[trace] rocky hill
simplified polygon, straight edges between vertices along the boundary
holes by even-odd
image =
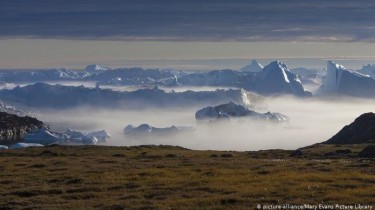
[[[357,118],[356,118],[354,122],[349,125],[346,126],[340,131],[330,139],[322,143],[329,144],[353,144],[370,143],[374,143],[375,141],[375,114],[371,112],[363,114]]]
[[[8,137],[21,136],[25,134],[25,133],[34,129],[43,127],[45,126],[43,122],[36,119],[28,116],[22,117],[4,112],[0,112],[0,136],[3,137]]]

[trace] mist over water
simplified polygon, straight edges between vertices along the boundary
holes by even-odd
[[[152,144],[157,145],[161,144],[176,145],[192,149],[207,150],[236,150],[240,151],[268,149],[294,149],[325,141],[334,135],[344,126],[354,121],[356,117],[366,112],[375,112],[375,100],[345,98],[335,99],[321,99],[317,98],[305,99],[300,99],[292,97],[267,97],[261,106],[256,106],[257,111],[262,112],[270,111],[282,113],[290,118],[290,122],[278,124],[240,119],[235,119],[230,122],[210,123],[197,122],[194,117],[195,113],[200,107],[193,107],[186,109],[150,109],[135,111],[83,107],[67,110],[42,110],[40,119],[50,125],[52,130],[63,132],[67,127],[83,131],[100,130],[104,129],[113,136],[107,141],[108,145],[122,146]],[[133,139],[122,134],[124,127],[130,124],[137,126],[146,123],[154,127],[185,126],[192,126],[196,128],[196,132],[176,136],[152,138]]]

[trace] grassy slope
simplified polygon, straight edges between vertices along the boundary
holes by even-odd
[[[16,150],[0,151],[0,208],[31,209],[121,209],[125,208],[144,209],[168,209],[221,209],[254,207],[257,203],[266,204],[304,204],[335,203],[344,204],[374,204],[375,190],[375,160],[361,160],[354,158],[363,145],[351,145],[353,154],[337,159],[323,159],[324,152],[347,148],[327,145],[320,145],[303,149],[305,156],[297,158],[289,157],[290,151],[277,150],[253,152],[194,151],[176,147],[160,146],[130,147],[116,147],[82,146],[78,147],[58,146],[43,148],[29,148]],[[222,154],[232,154],[234,157],[221,157]],[[220,157],[211,157],[214,153]]]

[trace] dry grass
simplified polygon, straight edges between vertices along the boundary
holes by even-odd
[[[0,209],[234,209],[254,208],[256,204],[317,204],[321,203],[344,204],[374,204],[375,192],[375,160],[360,160],[354,157],[363,146],[353,145],[353,152],[349,155],[326,159],[323,154],[338,148],[327,145],[319,145],[303,149],[304,156],[296,158],[289,157],[290,151],[277,150],[250,152],[193,151],[177,147],[162,146],[116,147],[82,146],[78,147],[58,146],[43,148],[30,148],[0,152]]]

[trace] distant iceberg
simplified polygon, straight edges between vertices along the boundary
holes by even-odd
[[[34,143],[46,145],[55,143],[61,140],[61,135],[56,134],[49,131],[45,128],[40,128],[29,133],[25,134],[24,138],[24,142],[27,143]]]
[[[2,100],[11,103],[23,104],[29,107],[48,108],[69,108],[83,105],[99,107],[107,107],[135,108],[138,109],[144,107],[159,107],[194,106],[207,104],[220,103],[231,100],[243,104],[249,103],[244,95],[249,94],[240,89],[234,89],[224,90],[218,89],[214,91],[203,91],[167,92],[155,86],[152,88],[141,89],[129,92],[122,92],[96,88],[92,88],[57,85],[51,85],[44,83],[36,83],[22,87],[17,87],[11,90],[0,90],[0,96]]]
[[[24,137],[24,143],[33,143],[45,145],[54,144],[83,144],[94,145],[100,143],[106,143],[107,139],[110,138],[110,134],[105,131],[105,130],[89,132],[90,133],[84,133],[76,130],[68,129],[63,133],[58,133],[50,131],[45,128],[41,128],[28,133]]]
[[[222,70],[217,70],[206,72],[193,73],[181,76],[178,80],[179,85],[192,86],[208,86],[231,87],[243,88],[243,89],[265,95],[273,95],[288,94],[301,97],[312,96],[312,94],[304,89],[302,82],[300,80],[299,76],[291,72],[285,64],[279,61],[274,61],[264,67],[258,66],[257,72],[249,71],[236,71],[228,69]],[[252,65],[258,65],[254,61]]]
[[[91,76],[92,75],[100,74],[105,72],[105,71],[109,70],[109,68],[98,66],[100,65],[94,64],[90,64],[92,65],[88,65],[85,69],[85,72],[89,75]]]
[[[369,65],[364,65],[358,72],[362,73],[363,74],[371,76],[374,80],[375,78],[375,64],[367,64]]]
[[[42,81],[55,81],[62,80],[66,81],[77,80],[82,80],[84,76],[80,73],[72,70],[64,69],[37,69],[39,70],[23,71],[5,71],[1,72],[0,76],[0,80],[3,82],[14,83],[33,82]]]
[[[86,135],[89,137],[95,137],[98,141],[100,143],[106,143],[107,139],[111,137],[111,135],[107,132],[104,130],[100,130],[102,131],[97,131],[91,132]]]
[[[324,95],[344,95],[358,97],[375,97],[375,80],[370,77],[370,76],[362,74],[358,72],[349,70],[343,66],[335,63],[331,61],[327,61],[327,75],[325,80],[323,84],[320,89],[320,93]]]
[[[290,94],[304,97],[313,95],[309,92],[304,90],[302,83],[297,75],[291,72],[285,64],[279,61],[274,61],[269,64],[263,68],[262,72],[258,73],[255,82],[255,92],[266,95],[283,94]]]
[[[100,143],[106,143],[107,139],[111,136],[104,130],[91,132],[87,134],[82,132],[70,129],[66,129],[68,130],[64,133],[63,134],[63,138],[66,144],[67,143],[72,143],[87,144],[94,145]]]
[[[252,60],[250,64],[245,66],[244,67],[240,69],[240,71],[253,72],[258,72],[262,71],[264,67],[259,63],[255,60]]]
[[[229,103],[216,106],[209,106],[199,110],[196,112],[195,117],[198,120],[213,120],[226,119],[244,117],[248,117],[252,119],[257,119],[275,122],[284,122],[289,120],[289,118],[279,113],[274,113],[268,112],[263,114],[261,113],[256,112],[248,108],[230,101]]]
[[[146,124],[142,124],[138,126],[129,125],[125,127],[123,131],[125,135],[134,137],[141,136],[163,136],[174,135],[186,132],[191,132],[195,131],[195,127],[183,126],[173,126],[162,128],[158,128],[150,126],[152,125]]]
[[[12,145],[8,148],[11,149],[17,149],[21,148],[34,147],[44,147],[44,145],[35,143],[17,143]]]
[[[0,145],[0,150],[4,150],[9,148],[8,147],[4,145]]]

